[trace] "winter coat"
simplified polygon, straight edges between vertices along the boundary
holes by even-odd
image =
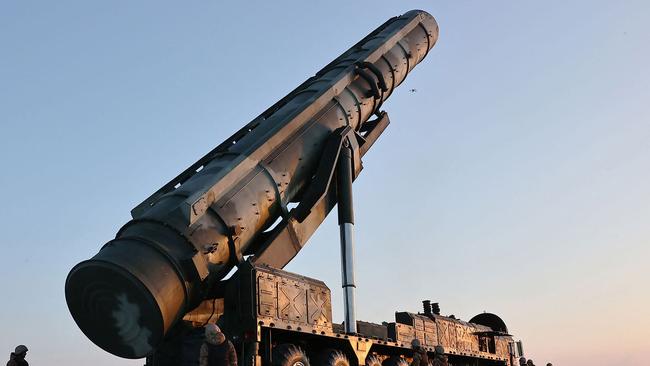
[[[12,352],[10,356],[10,360],[7,362],[7,366],[28,366],[28,362],[23,358],[25,356],[19,356]]]
[[[435,355],[433,362],[433,366],[448,366],[448,363],[447,356],[438,354]]]
[[[230,341],[225,339],[224,333],[218,333],[212,338],[206,338],[206,340],[201,347],[199,358],[199,366],[237,366],[237,355],[234,346]]]
[[[425,350],[421,348],[418,348],[414,350],[414,352],[413,359],[410,365],[411,366],[428,366],[428,356]]]

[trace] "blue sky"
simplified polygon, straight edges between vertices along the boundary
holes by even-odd
[[[618,363],[641,365],[650,346],[650,266],[650,189],[650,54],[648,50],[650,5],[644,1],[466,1],[289,2],[285,1],[222,4],[214,1],[172,2],[5,1],[0,4],[0,169],[1,292],[5,297],[0,314],[0,352],[8,353],[19,343],[28,344],[32,363],[114,365],[143,363],[118,359],[93,346],[76,327],[66,308],[63,292],[64,279],[72,265],[93,255],[128,219],[130,210],[160,186],[388,18],[414,8],[426,9],[439,20],[440,42],[384,106],[393,123],[364,160],[365,169],[355,184],[357,238],[358,318],[377,322],[391,319],[395,310],[419,311],[422,298],[441,302],[442,312],[467,319],[485,310],[500,314],[537,364],[608,365]],[[287,269],[326,281],[332,289],[335,319],[342,318],[337,225],[332,216]]]

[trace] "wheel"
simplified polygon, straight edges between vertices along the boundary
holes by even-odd
[[[299,347],[292,344],[283,344],[276,346],[273,350],[273,366],[310,366],[309,360],[304,351]]]
[[[409,366],[409,364],[404,358],[397,356],[392,356],[382,361],[382,366]]]
[[[372,356],[368,356],[365,361],[365,366],[382,366],[382,363],[378,357],[374,355],[370,355]]]
[[[350,366],[350,363],[347,357],[343,352],[333,349],[327,349],[320,352],[317,358],[316,366]]]

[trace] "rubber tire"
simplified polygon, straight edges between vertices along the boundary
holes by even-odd
[[[391,356],[382,362],[382,366],[409,366],[409,364],[407,361],[400,357],[395,356]]]
[[[277,346],[273,350],[273,366],[311,366],[308,358],[304,351],[299,347],[292,344],[282,344]]]
[[[382,364],[380,360],[377,356],[371,355],[372,356],[368,356],[365,361],[365,366],[382,366]]]
[[[316,366],[350,366],[350,362],[347,357],[343,352],[333,349],[327,349],[320,352],[317,358]]]

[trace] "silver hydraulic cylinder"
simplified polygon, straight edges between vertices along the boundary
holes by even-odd
[[[357,330],[355,306],[355,288],[356,290],[354,267],[354,240],[353,236],[354,222],[352,184],[353,178],[352,153],[349,142],[346,140],[341,150],[337,165],[337,183],[338,215],[340,231],[341,258],[342,280],[342,285],[344,300],[344,318],[345,332],[348,334],[356,334]]]
[[[353,234],[354,224],[350,223],[342,223],[340,226],[342,274],[342,284],[344,300],[345,332],[349,334],[357,334],[355,307],[355,290],[356,288],[354,272],[354,247]]]

